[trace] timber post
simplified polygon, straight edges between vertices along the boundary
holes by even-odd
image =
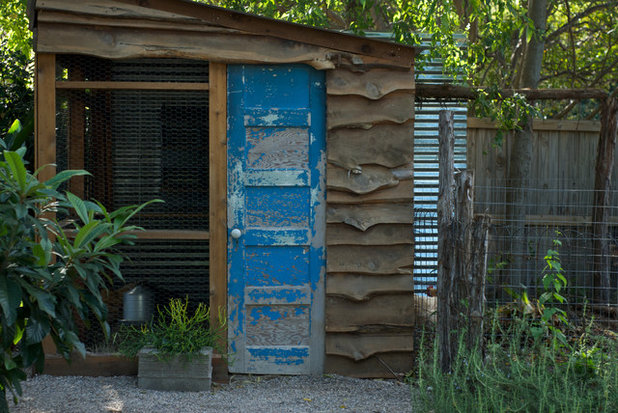
[[[454,153],[453,112],[443,110],[440,114],[440,173],[438,211],[438,323],[437,330],[439,338],[440,365],[443,372],[449,372],[458,350],[459,334],[466,333],[464,343],[469,351],[480,350],[483,333],[483,319],[485,307],[485,285],[487,261],[487,248],[489,216],[485,215],[474,216],[474,171],[464,171],[454,174]]]
[[[437,208],[438,212],[438,297],[437,332],[439,339],[440,366],[443,371],[450,371],[453,354],[452,348],[456,343],[452,334],[453,322],[453,316],[451,303],[453,288],[455,259],[454,254],[454,246],[450,238],[454,220],[454,139],[454,115],[452,111],[440,111],[439,116],[439,192]]]

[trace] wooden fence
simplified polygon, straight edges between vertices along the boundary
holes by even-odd
[[[521,272],[521,283],[531,286],[544,265],[543,258],[553,239],[563,237],[561,254],[573,293],[577,297],[589,296],[592,283],[592,217],[596,151],[599,138],[600,121],[572,121],[538,120],[533,123],[535,134],[529,185],[526,191],[526,234],[530,254],[524,269],[508,269]],[[468,168],[475,171],[476,190],[475,213],[490,213],[494,227],[490,239],[490,261],[497,262],[508,256],[513,238],[512,227],[505,219],[507,192],[513,189],[509,187],[509,160],[512,140],[507,135],[500,146],[496,141],[497,127],[486,119],[468,118],[467,153]],[[618,251],[618,168],[614,168],[609,206],[609,216],[611,252]],[[614,256],[610,264],[614,290],[618,281],[618,258]],[[493,285],[519,287],[518,282],[511,286],[506,277],[500,281],[500,271],[495,271]],[[610,301],[618,305],[618,298],[614,292]],[[494,298],[504,298],[503,291],[497,291]],[[489,288],[488,299],[493,298]]]

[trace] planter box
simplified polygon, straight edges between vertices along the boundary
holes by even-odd
[[[138,354],[138,387],[146,389],[169,391],[208,391],[211,387],[212,361],[212,348],[204,348],[199,354],[194,356],[189,361],[184,355],[176,356],[170,359],[164,360],[159,360],[156,350],[152,349],[143,349]]]

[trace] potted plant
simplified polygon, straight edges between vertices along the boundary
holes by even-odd
[[[157,307],[156,319],[151,323],[139,327],[131,326],[125,327],[121,332],[120,352],[129,357],[138,357],[138,387],[148,389],[170,391],[202,391],[210,389],[211,383],[213,348],[217,349],[225,319],[220,312],[218,327],[209,324],[210,310],[204,303],[199,303],[192,316],[188,310],[189,305],[188,298],[183,299],[171,299],[168,305],[162,308]]]

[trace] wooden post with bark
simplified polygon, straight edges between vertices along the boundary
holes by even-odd
[[[438,323],[437,330],[439,337],[440,364],[443,371],[449,372],[457,352],[459,334],[466,334],[465,343],[468,350],[473,350],[479,346],[483,332],[483,319],[485,299],[485,286],[487,255],[487,242],[489,222],[488,216],[482,215],[474,217],[474,175],[472,171],[464,171],[454,175],[454,151],[453,112],[443,110],[440,114],[440,174],[438,208]]]
[[[609,242],[609,231],[608,222],[611,181],[613,170],[615,149],[618,132],[618,102],[616,98],[609,97],[601,102],[601,128],[597,150],[595,170],[595,181],[592,217],[593,247],[593,288],[593,298],[596,304],[605,305],[609,304],[610,281]]]
[[[454,132],[454,115],[452,111],[440,111],[439,116],[439,194],[437,206],[438,210],[438,279],[437,332],[439,339],[440,364],[443,371],[449,371],[455,354],[453,349],[456,345],[456,340],[451,331],[454,324],[453,319],[456,314],[453,313],[452,292],[454,285],[455,258],[454,253],[454,244],[451,239],[451,231],[454,224]]]

